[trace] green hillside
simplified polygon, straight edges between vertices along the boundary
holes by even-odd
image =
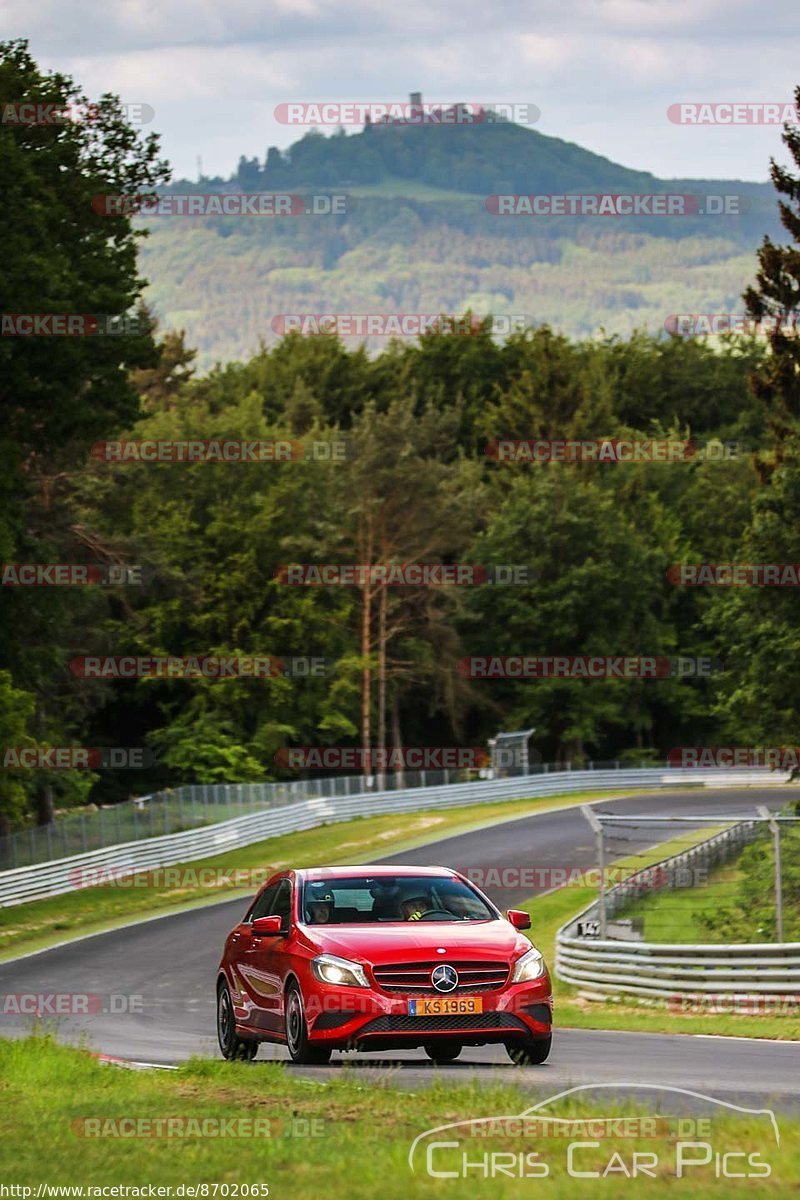
[[[141,264],[150,283],[148,298],[165,326],[185,328],[202,366],[243,357],[276,338],[272,319],[280,314],[489,312],[548,323],[571,336],[589,336],[601,330],[626,335],[637,327],[660,331],[669,313],[739,311],[739,295],[751,276],[753,252],[765,231],[776,231],[776,210],[770,185],[735,181],[665,180],[626,168],[577,146],[504,121],[465,127],[374,126],[354,135],[308,133],[285,153],[270,147],[263,161],[242,159],[230,180],[174,181],[169,192],[264,191],[335,192],[346,196],[345,214],[295,217],[151,217]],[[487,196],[506,193],[618,192],[737,196],[737,216],[501,217],[486,210]],[[371,338],[367,346],[376,351],[386,339]]]

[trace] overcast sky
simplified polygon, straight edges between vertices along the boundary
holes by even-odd
[[[287,101],[405,100],[410,91],[421,91],[426,101],[533,102],[542,112],[538,130],[578,143],[623,164],[667,177],[767,178],[769,155],[781,156],[780,128],[774,125],[690,127],[669,123],[666,108],[678,101],[790,102],[800,77],[800,6],[768,0],[462,0],[456,5],[413,0],[147,0],[0,0],[0,37],[26,36],[40,65],[72,74],[92,97],[113,90],[128,104],[147,103],[155,109],[154,127],[177,174],[195,178],[198,154],[206,174],[229,174],[242,154],[263,158],[268,145],[288,146],[303,132],[274,121],[274,106]]]

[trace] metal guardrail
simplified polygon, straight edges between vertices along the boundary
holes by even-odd
[[[0,837],[0,872],[120,844],[196,829],[267,808],[279,807],[312,798],[354,795],[375,789],[375,780],[362,776],[333,776],[272,782],[181,785],[90,811],[66,813],[53,822],[42,826],[33,825]],[[466,781],[476,776],[466,771],[429,771],[405,772],[401,782],[406,788]],[[398,785],[398,777],[387,776],[386,790]]]
[[[44,826],[32,825],[0,837],[0,872],[50,861],[116,845],[199,828],[253,812],[313,798],[359,795],[363,793],[440,786],[491,778],[484,769],[430,769],[386,773],[383,781],[377,776],[324,776],[278,781],[181,785],[90,811],[68,812]],[[571,771],[571,764],[536,764],[510,772],[517,776]],[[620,762],[588,763],[589,770],[620,769]]]
[[[562,926],[556,934],[555,974],[561,981],[604,995],[622,996],[627,995],[684,1002],[713,993],[718,1000],[794,995],[800,1002],[800,943],[736,943],[720,944],[658,943],[600,938],[578,934],[578,925],[590,922],[599,915],[599,904],[596,900]],[[633,900],[653,889],[650,881],[660,868],[678,869],[696,864],[715,865],[730,859],[757,834],[756,822],[741,822],[689,849],[643,869],[605,893],[606,917],[613,916]]]
[[[673,944],[595,941],[589,947],[587,939],[559,939],[555,972],[562,981],[604,994],[641,996],[673,1000],[711,993],[718,997],[786,995],[800,996],[800,943],[750,943],[677,945]]]
[[[274,837],[356,817],[454,807],[579,792],[642,788],[668,788],[687,783],[703,786],[742,786],[787,783],[789,774],[760,770],[642,768],[629,770],[559,772],[412,789],[361,793],[348,796],[316,797],[254,812],[202,828],[111,846],[43,863],[0,872],[0,908],[81,889],[88,874],[99,873],[111,876],[152,870],[213,856]]]

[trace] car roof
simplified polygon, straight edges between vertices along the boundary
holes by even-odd
[[[384,876],[397,878],[427,876],[433,878],[453,878],[457,873],[452,869],[441,867],[417,867],[405,865],[396,866],[386,865],[361,864],[352,866],[342,866],[307,868],[296,872],[297,877],[309,881],[351,877],[372,878]]]

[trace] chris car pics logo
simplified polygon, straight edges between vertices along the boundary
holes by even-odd
[[[636,1081],[578,1085],[548,1097],[519,1113],[484,1116],[443,1124],[424,1131],[412,1141],[407,1160],[411,1173],[423,1173],[436,1180],[539,1179],[562,1175],[581,1180],[662,1178],[689,1179],[706,1186],[713,1181],[744,1179],[754,1185],[773,1174],[768,1152],[780,1144],[780,1134],[773,1109],[743,1107],[694,1090]],[[620,1090],[661,1093],[658,1110],[648,1106],[635,1116],[587,1114],[567,1117],[546,1112],[547,1106],[566,1100],[573,1112],[575,1095],[611,1089],[613,1104]],[[729,1118],[742,1114],[741,1132],[731,1137]],[[727,1118],[725,1131],[715,1127],[716,1108]],[[676,1097],[683,1112],[674,1111]]]

